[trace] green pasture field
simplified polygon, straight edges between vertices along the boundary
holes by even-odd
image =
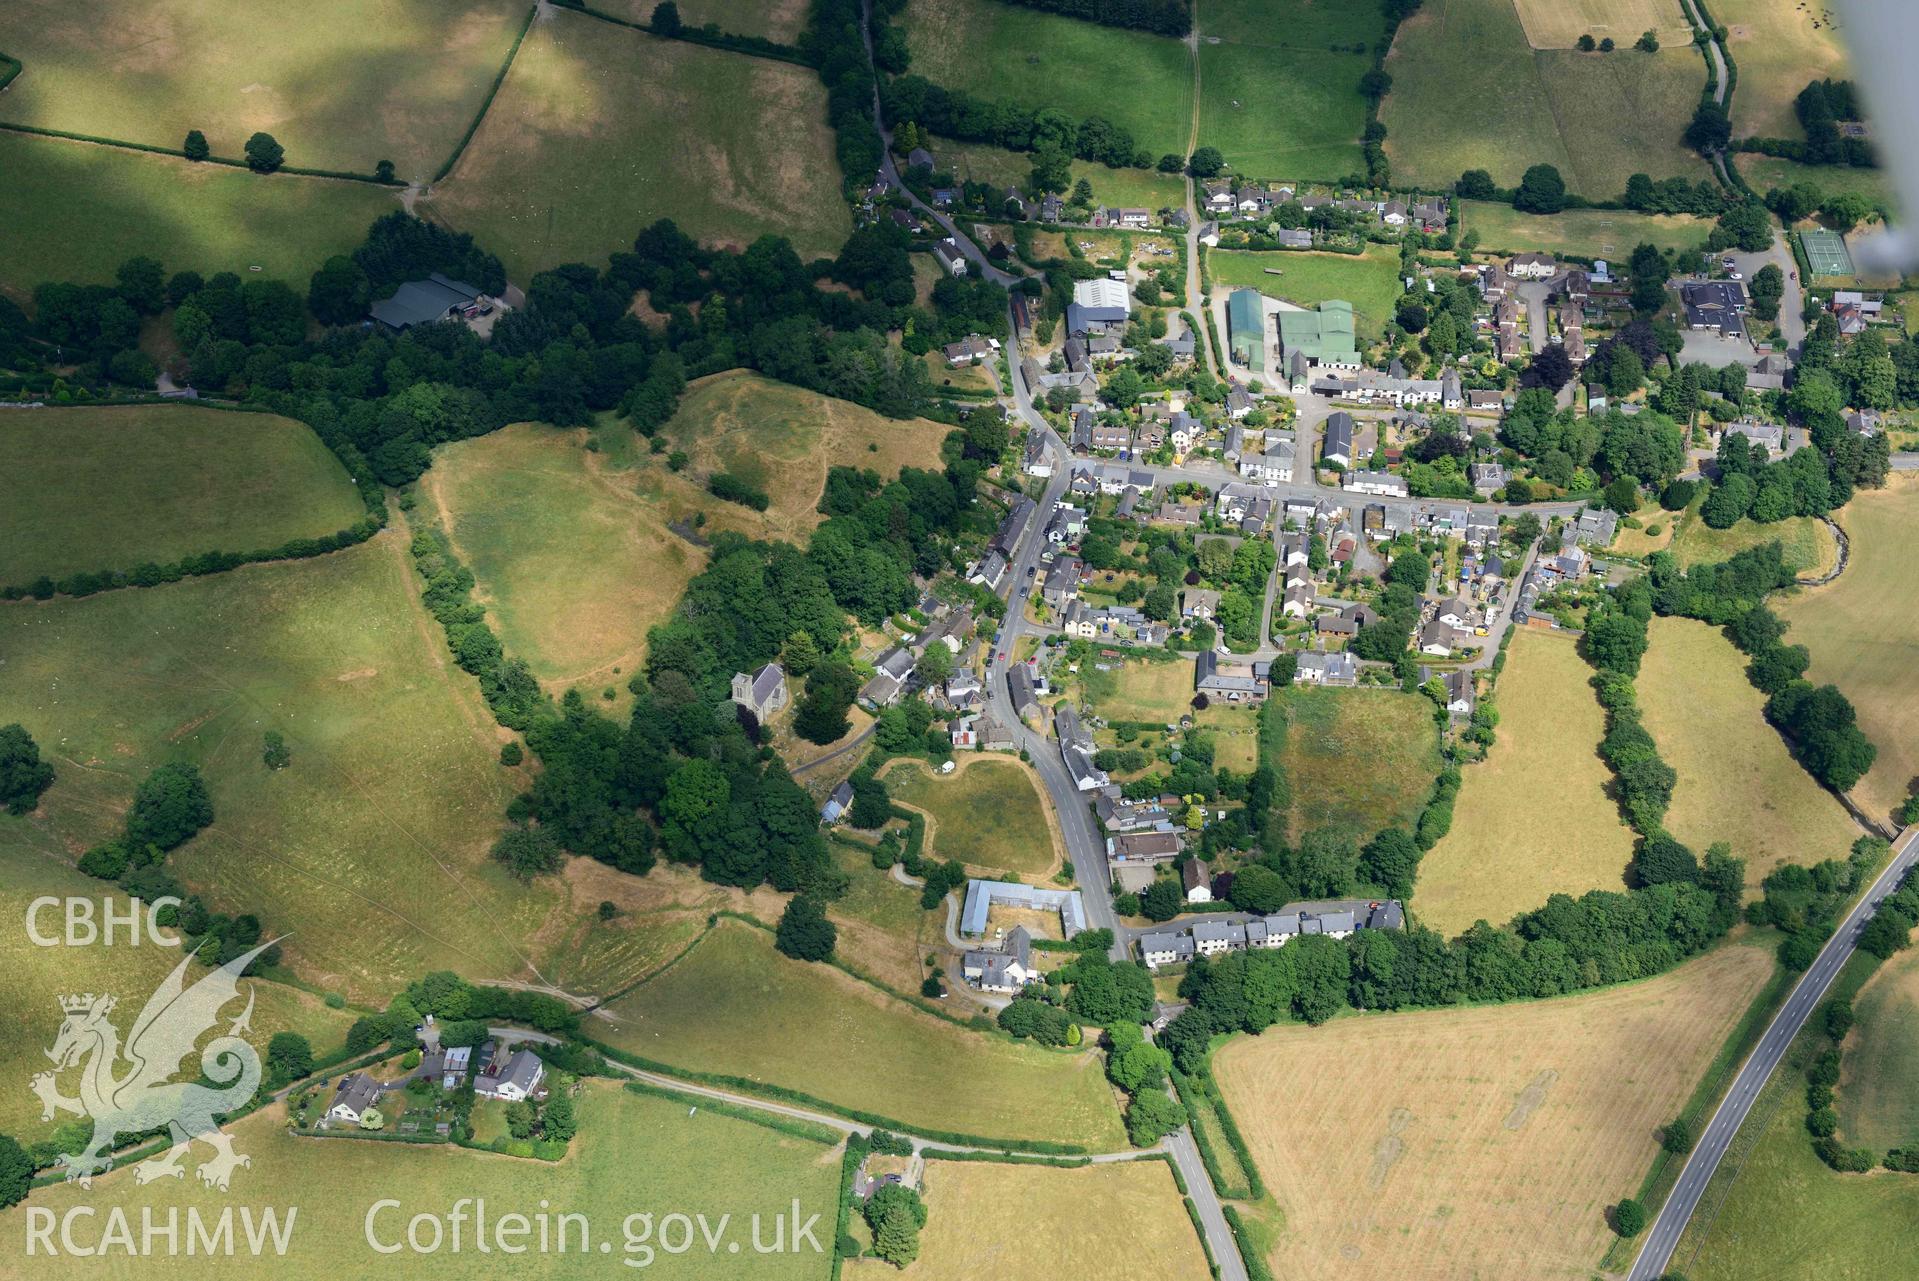
[[[637,233],[663,216],[703,242],[742,247],[764,234],[784,235],[803,259],[835,253],[852,227],[842,197],[822,85],[808,68],[652,37],[556,9],[528,35],[499,94],[458,165],[422,206],[424,212],[474,236],[503,260],[515,281],[567,261],[602,265],[610,253],[629,248]]]
[[[1781,542],[1786,564],[1800,574],[1817,574],[1829,569],[1836,562],[1837,545],[1824,524],[1810,517],[1794,517],[1768,524],[1745,518],[1723,531],[1707,525],[1694,509],[1680,519],[1670,550],[1683,569],[1694,564],[1724,561],[1739,552],[1774,541]]]
[[[1531,49],[1511,0],[1433,0],[1401,25],[1385,67],[1394,84],[1381,109],[1395,181],[1437,188],[1449,186],[1467,169],[1487,168],[1501,186],[1516,186],[1526,168],[1538,162],[1555,165],[1573,192],[1597,199],[1618,198],[1633,172],[1698,179],[1710,177],[1703,160],[1683,146],[1682,137],[1706,80],[1704,60],[1691,45],[1668,45],[1650,56],[1625,47],[1608,56],[1566,49]]]
[[[1837,684],[1856,706],[1860,725],[1879,751],[1873,768],[1853,789],[1853,797],[1871,814],[1884,819],[1904,801],[1919,770],[1919,644],[1914,643],[1909,603],[1919,584],[1919,566],[1910,552],[1919,533],[1919,489],[1911,479],[1896,477],[1885,490],[1861,490],[1837,516],[1852,541],[1847,571],[1830,584],[1775,599],[1775,608],[1790,624],[1787,641],[1807,645],[1812,655],[1811,679]]]
[[[682,1069],[745,1078],[805,1093],[835,1106],[888,1116],[904,1124],[1009,1139],[1050,1140],[1109,1150],[1123,1144],[1119,1116],[1095,1053],[1071,1054],[1015,1044],[946,1023],[828,966],[791,961],[775,952],[767,931],[725,920],[678,963],[607,1008],[613,1022],[595,1025],[595,1035],[618,1048]]]
[[[1171,724],[1189,711],[1194,693],[1194,669],[1189,663],[1136,660],[1113,670],[1100,670],[1090,662],[1082,662],[1080,676],[1087,704],[1098,714],[1108,720],[1129,720]]]
[[[1889,960],[1861,990],[1855,1002],[1856,1026],[1845,1044],[1842,1080],[1837,1092],[1840,1132],[1846,1142],[1882,1151],[1910,1147],[1919,1140],[1919,1079],[1912,1067],[1919,1059],[1919,954],[1908,949]]]
[[[1762,194],[1775,187],[1784,188],[1803,182],[1812,184],[1826,195],[1858,192],[1880,208],[1895,208],[1895,193],[1891,179],[1883,169],[1842,166],[1808,166],[1789,160],[1748,153],[1739,153],[1732,159],[1750,186]]]
[[[1208,250],[1207,263],[1216,288],[1250,287],[1275,298],[1310,308],[1326,300],[1343,299],[1354,305],[1356,326],[1363,340],[1377,340],[1403,291],[1398,274],[1398,257],[1391,251],[1375,247],[1363,256],[1321,252]],[[1279,268],[1281,275],[1268,274],[1267,267]]]
[[[288,1252],[271,1266],[273,1276],[374,1276],[403,1259],[408,1274],[434,1281],[462,1281],[487,1266],[475,1243],[475,1205],[467,1204],[460,1251],[452,1250],[450,1212],[461,1198],[484,1200],[489,1227],[509,1213],[525,1214],[536,1232],[544,1215],[555,1245],[542,1253],[536,1234],[510,1241],[526,1251],[511,1264],[515,1276],[646,1275],[702,1281],[817,1281],[829,1266],[840,1163],[838,1149],[710,1110],[694,1097],[642,1094],[595,1080],[576,1101],[580,1129],[564,1161],[550,1162],[470,1151],[444,1144],[418,1145],[344,1138],[301,1138],[284,1130],[278,1105],[232,1126],[236,1148],[253,1162],[233,1175],[231,1193],[249,1207],[298,1207]],[[137,1226],[144,1206],[163,1224],[169,1210],[193,1208],[214,1219],[225,1205],[190,1173],[205,1148],[186,1160],[187,1176],[136,1187],[132,1174],[118,1171],[86,1193],[73,1186],[36,1190],[29,1201],[0,1215],[0,1230],[20,1241],[29,1207],[64,1209],[109,1195]],[[261,1276],[261,1264],[239,1248],[231,1257],[188,1256],[184,1213],[178,1254],[133,1258],[114,1250],[102,1257],[61,1261],[76,1276],[107,1279],[159,1277],[209,1278]],[[664,1215],[703,1215],[715,1232],[730,1214],[720,1245],[710,1252],[694,1230],[695,1248],[676,1254],[661,1250],[654,1234],[650,1257],[629,1244],[627,1216],[650,1212],[654,1233]],[[376,1241],[405,1244],[408,1221],[418,1214],[436,1216],[447,1235],[438,1251],[377,1254],[367,1240],[368,1213],[382,1199],[399,1200],[371,1220]],[[762,1254],[751,1249],[751,1219],[760,1215],[763,1242],[772,1240],[774,1214],[791,1214],[797,1198],[801,1222],[818,1213],[819,1254],[803,1238],[788,1251]],[[579,1220],[569,1220],[561,1251],[561,1214],[583,1215],[590,1235],[582,1252]]]
[[[1286,718],[1285,746],[1279,764],[1293,792],[1288,831],[1295,840],[1309,832],[1329,830],[1361,844],[1389,825],[1411,829],[1424,807],[1441,764],[1437,734],[1428,700],[1390,690],[1294,687],[1274,695],[1279,714]]]
[[[1215,746],[1215,767],[1229,769],[1241,774],[1249,774],[1257,765],[1258,731],[1257,714],[1254,709],[1215,703],[1195,715],[1196,727],[1213,733]]]
[[[1622,264],[1639,243],[1650,243],[1663,250],[1698,249],[1713,227],[1710,221],[1683,215],[1652,215],[1619,210],[1571,209],[1556,215],[1535,215],[1516,211],[1510,204],[1479,201],[1460,201],[1462,231],[1479,233],[1479,252],[1508,253],[1535,251],[1608,259]]]
[[[1129,130],[1136,145],[1157,160],[1162,153],[1185,153],[1191,134],[1193,79],[1190,50],[1179,40],[981,0],[911,0],[904,18],[914,73],[948,88],[964,90],[983,99],[1032,109],[1052,108],[1076,119],[1098,116]]]
[[[1814,79],[1849,79],[1851,71],[1844,41],[1845,24],[1834,6],[1805,4],[1798,0],[1711,0],[1712,18],[1727,28],[1726,50],[1738,66],[1738,79],[1731,106],[1734,137],[1805,137],[1794,110],[1794,98]]]
[[[1746,884],[1755,889],[1768,873],[1786,862],[1808,865],[1830,858],[1842,858],[1859,832],[1842,806],[1795,762],[1777,732],[1763,719],[1765,698],[1745,677],[1746,658],[1716,629],[1690,619],[1658,618],[1652,621],[1650,647],[1635,685],[1646,725],[1679,778],[1664,825],[1701,854],[1715,841],[1729,841],[1734,854],[1746,861]]]
[[[273,547],[293,538],[325,535],[354,524],[366,511],[344,469],[307,425],[275,415],[230,413],[184,405],[0,411],[0,584],[23,584],[38,576],[133,567],[209,550],[244,551]]]
[[[57,780],[15,840],[66,861],[117,833],[135,785],[155,766],[174,759],[195,763],[207,779],[215,823],[169,857],[169,868],[220,911],[256,913],[269,932],[287,934],[287,960],[308,982],[375,1001],[426,970],[449,967],[475,978],[530,977],[519,944],[548,917],[553,891],[520,885],[487,856],[517,785],[496,761],[502,734],[481,703],[474,680],[452,664],[438,626],[424,613],[402,530],[393,529],[360,546],[310,560],[249,567],[167,586],[111,591],[84,599],[0,605],[0,643],[8,678],[0,684],[0,724],[21,721],[54,762]],[[282,732],[293,754],[290,766],[274,772],[262,763],[262,735]]]
[[[727,33],[761,37],[792,45],[804,26],[808,6],[805,0],[683,0],[678,6],[683,27],[703,27],[712,23]],[[590,6],[635,22],[648,23],[659,0],[603,0]]]
[[[1154,169],[1110,168],[1101,163],[1076,160],[1071,165],[1073,181],[1084,179],[1091,185],[1097,206],[1141,207],[1156,211],[1164,207],[1184,208],[1186,186],[1181,176],[1163,174]],[[1011,151],[982,144],[965,144],[936,138],[931,149],[940,170],[953,172],[960,180],[982,182],[1003,188],[1016,187],[1031,197],[1032,154]]]
[[[1453,936],[1481,919],[1500,925],[1519,912],[1541,907],[1552,893],[1580,894],[1591,889],[1622,889],[1634,841],[1608,792],[1612,776],[1596,751],[1604,732],[1603,713],[1588,683],[1592,673],[1569,636],[1522,629],[1512,639],[1494,697],[1501,717],[1495,741],[1484,761],[1466,766],[1450,833],[1423,858],[1412,909],[1424,924]]]
[[[1843,1174],[1830,1170],[1816,1155],[1806,1129],[1805,1070],[1830,1044],[1817,1018],[1806,1027],[1768,1081],[1700,1203],[1716,1209],[1711,1215],[1695,1215],[1677,1246],[1671,1267],[1694,1281],[1749,1281],[1757,1277],[1858,1281],[1900,1275],[1910,1267],[1913,1223],[1919,1220],[1919,1178],[1891,1173]],[[1857,971],[1850,966],[1837,982],[1856,987]]]
[[[373,220],[399,207],[394,193],[368,184],[280,175],[264,179],[242,170],[126,150],[0,131],[0,226],[6,229],[5,252],[0,254],[0,291],[23,301],[43,282],[113,283],[116,267],[133,256],[159,259],[167,270],[236,271],[251,280],[250,267],[305,291],[309,276],[328,257],[357,247]]]
[[[1059,862],[1046,812],[1034,778],[1025,764],[986,756],[962,756],[953,775],[937,776],[919,764],[903,763],[889,771],[885,781],[893,799],[922,810],[929,815],[928,840],[933,855],[958,860],[976,868],[1021,877],[1037,877],[1049,873]]]
[[[285,148],[289,165],[370,173],[381,158],[393,161],[402,180],[427,180],[452,152],[483,103],[531,7],[520,0],[311,0],[292,21],[285,5],[269,0],[70,0],[15,0],[3,37],[6,51],[26,67],[0,103],[0,120],[177,149],[192,129],[203,130],[215,155],[238,159],[250,134],[268,130]]]
[[[1214,0],[1200,7],[1200,82],[1199,143],[1219,148],[1234,171],[1254,177],[1335,179],[1364,169],[1359,142],[1365,126],[1366,102],[1357,90],[1361,77],[1372,67],[1372,48],[1383,35],[1384,23],[1378,5],[1330,5],[1321,0]]]
[[[43,896],[92,900],[95,924],[103,924],[108,902],[121,918],[136,907],[112,885],[81,874],[65,862],[34,847],[28,820],[0,815],[0,916],[8,925],[0,934],[0,1007],[8,1010],[10,1035],[0,1041],[0,1076],[19,1087],[0,1091],[0,1131],[29,1143],[52,1133],[58,1122],[41,1122],[41,1103],[26,1086],[33,1075],[52,1066],[42,1052],[53,1044],[63,1016],[58,1000],[62,995],[106,991],[119,997],[117,1024],[124,1034],[148,997],[182,959],[182,950],[158,945],[142,932],[136,945],[120,925],[110,947],[99,941],[39,946],[25,925],[29,903]],[[246,995],[254,999],[251,1040],[261,1051],[274,1033],[285,1030],[304,1034],[319,1054],[339,1048],[355,1012],[329,1009],[319,998],[282,983],[246,980],[241,1000],[223,1012],[229,1021],[241,1013]],[[61,906],[40,909],[33,923],[41,936],[60,940],[66,936]],[[188,982],[208,971],[196,965],[188,970]],[[74,1078],[67,1076],[60,1083],[70,1095]]]

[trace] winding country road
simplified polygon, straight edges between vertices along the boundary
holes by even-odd
[[[1905,830],[1895,843],[1890,863],[1843,921],[1811,967],[1805,972],[1740,1070],[1684,1166],[1675,1187],[1653,1223],[1626,1281],[1655,1281],[1665,1273],[1687,1225],[1741,1124],[1745,1121],[1764,1084],[1852,954],[1867,923],[1908,870],[1919,862],[1919,825]]]

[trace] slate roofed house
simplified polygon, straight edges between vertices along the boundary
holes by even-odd
[[[1298,684],[1348,686],[1357,683],[1359,667],[1357,658],[1352,653],[1340,652],[1305,652],[1297,656],[1295,680]]]
[[[1523,279],[1543,280],[1551,278],[1557,271],[1557,264],[1553,255],[1535,252],[1529,252],[1516,255],[1509,261],[1508,270],[1510,275]]]
[[[974,334],[958,342],[944,345],[943,353],[950,367],[956,367],[978,361],[990,360],[997,353],[999,345],[997,341]]]
[[[1617,513],[1604,508],[1589,508],[1581,514],[1577,524],[1577,542],[1602,547],[1609,545],[1616,535],[1618,518]]]
[[[402,284],[391,297],[374,302],[369,308],[372,318],[391,331],[401,332],[415,326],[430,324],[453,317],[461,308],[481,303],[484,296],[480,290],[462,281],[453,280],[435,271],[424,281],[409,281]]]
[[[1125,833],[1107,837],[1105,844],[1109,863],[1132,862],[1154,863],[1170,861],[1178,857],[1183,847],[1180,838],[1175,832],[1168,830]]]
[[[1418,640],[1420,652],[1434,656],[1447,656],[1467,641],[1457,629],[1436,618],[1421,628]]]
[[[1196,954],[1193,935],[1185,930],[1165,930],[1140,936],[1138,940],[1142,961],[1150,968],[1190,962]]]
[[[380,1084],[364,1074],[355,1072],[342,1078],[326,1115],[328,1119],[358,1125],[369,1110],[375,1109],[384,1092]]]
[[[851,808],[853,799],[853,789],[850,781],[843,781],[836,787],[820,811],[821,822],[830,826],[840,821]]]
[[[1215,615],[1220,595],[1218,591],[1203,588],[1191,587],[1183,590],[1181,604],[1181,617],[1188,619],[1201,619],[1210,621]]]
[[[784,707],[788,700],[788,688],[783,671],[776,663],[768,663],[752,674],[736,673],[732,680],[731,691],[732,701],[750,711],[756,720],[763,723],[767,717]]]
[[[1181,866],[1181,880],[1185,901],[1189,903],[1212,902],[1213,898],[1210,869],[1204,860],[1193,858]]]
[[[1469,389],[1466,393],[1467,409],[1482,411],[1501,411],[1504,406],[1504,393],[1497,389]]]
[[[955,277],[967,275],[968,266],[967,260],[952,237],[945,237],[933,245],[934,255],[948,274]]]
[[[1446,200],[1442,197],[1435,197],[1419,201],[1412,206],[1411,215],[1423,231],[1432,231],[1443,230],[1447,224],[1449,211]]]
[[[1222,661],[1214,650],[1201,650],[1196,657],[1195,676],[1195,691],[1214,699],[1223,699],[1229,702],[1263,701],[1269,688],[1261,665],[1235,658]]]
[[[1490,495],[1504,488],[1508,482],[1509,476],[1507,469],[1499,463],[1477,463],[1469,466],[1469,475],[1471,483],[1476,493],[1482,496]]]
[[[1328,464],[1336,463],[1343,467],[1351,467],[1353,460],[1355,421],[1350,413],[1336,410],[1326,421],[1323,435],[1322,458]]]
[[[1284,249],[1310,249],[1313,244],[1313,234],[1309,228],[1280,228],[1274,233],[1276,241]]]
[[[858,701],[864,706],[874,710],[889,706],[898,700],[915,666],[914,654],[903,647],[895,647],[880,658],[876,664],[875,675],[859,690]]]
[[[475,1093],[482,1097],[495,1098],[511,1102],[523,1101],[534,1095],[545,1076],[544,1062],[532,1050],[520,1049],[513,1052],[502,1070],[496,1075],[485,1071],[475,1080]]]
[[[935,160],[932,154],[924,148],[914,148],[907,154],[908,169],[913,168],[924,167],[930,170],[935,166]]]
[[[1041,977],[1041,972],[1032,963],[1031,934],[1023,927],[1016,927],[1006,935],[1000,950],[968,950],[962,956],[962,976],[968,984],[982,991],[1005,993],[1018,992],[1031,982]]]

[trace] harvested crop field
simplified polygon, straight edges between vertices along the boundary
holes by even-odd
[[[276,547],[293,539],[328,535],[361,521],[366,511],[345,469],[305,424],[274,415],[232,413],[185,405],[0,410],[0,585],[25,583],[41,574],[59,578],[78,571],[123,570],[213,550],[240,552]]]
[[[1512,0],[1431,0],[1401,24],[1385,66],[1394,83],[1381,108],[1395,181],[1439,189],[1451,186],[1465,169],[1487,168],[1501,187],[1515,187],[1528,166],[1543,162],[1557,167],[1570,190],[1593,199],[1618,199],[1631,173],[1709,179],[1705,162],[1684,147],[1682,136],[1705,84],[1705,65],[1697,50],[1683,39],[1648,55],[1626,47],[1611,54],[1585,54],[1566,47],[1534,48]],[[1541,4],[1540,13],[1563,12],[1563,6]]]
[[[1919,482],[1898,477],[1884,490],[1860,491],[1837,517],[1852,539],[1847,571],[1831,584],[1774,598],[1774,607],[1790,624],[1787,642],[1807,645],[1813,658],[1809,678],[1838,685],[1856,706],[1860,726],[1879,750],[1874,767],[1853,790],[1853,797],[1871,814],[1885,816],[1904,801],[1919,773],[1919,640],[1913,633],[1910,602],[1919,586],[1919,563],[1910,552],[1919,533]]]
[[[1232,1040],[1215,1055],[1215,1074],[1287,1223],[1269,1258],[1281,1275],[1288,1259],[1312,1258],[1315,1276],[1330,1278],[1590,1278],[1613,1238],[1604,1212],[1623,1196],[1632,1195],[1657,1151],[1656,1129],[1678,1111],[1774,968],[1766,949],[1729,945],[1657,979],[1560,999],[1510,1005],[1346,1017],[1319,1028],[1291,1025]]]
[[[1265,732],[1280,745],[1277,762],[1291,789],[1288,831],[1294,841],[1313,831],[1329,831],[1360,845],[1389,825],[1411,830],[1428,798],[1441,765],[1438,740],[1428,700],[1393,690],[1294,687],[1274,697],[1262,713],[1263,726],[1275,719],[1283,725],[1283,733],[1274,724]]]
[[[286,164],[371,174],[378,160],[393,160],[402,179],[425,180],[446,160],[481,107],[530,11],[524,0],[310,0],[294,15],[274,0],[12,0],[0,45],[26,67],[0,104],[0,120],[177,149],[189,130],[202,129],[217,156],[237,158],[253,131],[269,131],[287,150]]]
[[[1692,36],[1678,0],[1515,0],[1515,7],[1529,44],[1535,49],[1572,49],[1582,35],[1591,34],[1596,40],[1610,38],[1623,47],[1630,46],[1645,30],[1656,30],[1662,44],[1685,44]]]
[[[928,1221],[911,1274],[920,1281],[966,1281],[989,1276],[1001,1281],[1048,1281],[1085,1272],[1090,1261],[1097,1260],[1099,1276],[1117,1281],[1200,1281],[1208,1275],[1206,1260],[1169,1169],[1162,1160],[1144,1160],[1071,1169],[1019,1164],[931,1161],[923,1178]],[[846,1276],[868,1281],[895,1273],[874,1259],[848,1267]],[[1125,1249],[1112,1249],[1112,1232],[1124,1225]]]
[[[1765,697],[1745,679],[1746,659],[1717,628],[1685,618],[1655,618],[1651,625],[1651,644],[1635,683],[1645,724],[1679,778],[1665,825],[1699,854],[1715,841],[1730,841],[1733,853],[1746,861],[1746,882],[1752,892],[1773,869],[1787,862],[1808,865],[1830,858],[1843,858],[1859,832],[1842,806],[1798,765],[1777,733],[1764,719]]]
[[[486,118],[451,174],[422,205],[423,212],[472,235],[503,259],[512,280],[523,281],[539,270],[575,260],[598,266],[658,218],[670,218],[703,243],[742,247],[765,234],[785,235],[803,260],[835,252],[851,230],[827,121],[824,89],[808,68],[647,36],[557,8],[529,34]]]
[[[1512,639],[1495,695],[1501,718],[1495,741],[1484,761],[1466,767],[1450,833],[1422,860],[1412,911],[1424,923],[1451,936],[1484,919],[1500,925],[1519,912],[1541,907],[1551,894],[1622,888],[1634,840],[1607,791],[1612,777],[1596,751],[1604,732],[1604,715],[1588,683],[1592,673],[1569,636],[1522,629]]]
[[[1096,1054],[1047,1050],[956,1026],[831,967],[788,960],[773,950],[771,932],[725,919],[676,964],[608,1007],[612,1022],[594,1025],[593,1035],[620,1049],[684,1070],[721,1074],[805,1093],[837,1108],[863,1110],[924,1131],[987,1132],[991,1138],[1067,1141],[1100,1151],[1123,1145],[1120,1116]]]

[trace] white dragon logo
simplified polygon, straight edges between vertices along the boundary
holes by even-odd
[[[270,942],[227,962],[188,988],[183,979],[192,957],[185,958],[157,988],[136,1019],[124,1046],[108,1016],[117,1004],[114,996],[89,994],[59,998],[65,1016],[54,1045],[46,1053],[55,1069],[35,1075],[31,1088],[43,1104],[42,1120],[52,1120],[58,1111],[93,1118],[93,1135],[83,1151],[61,1155],[67,1178],[89,1188],[94,1175],[110,1168],[117,1137],[167,1129],[172,1141],[169,1150],[135,1167],[136,1183],[184,1175],[180,1163],[195,1138],[212,1147],[215,1155],[198,1166],[198,1176],[208,1187],[226,1191],[234,1169],[251,1164],[249,1158],[234,1151],[231,1137],[221,1131],[215,1116],[234,1111],[251,1099],[261,1080],[260,1056],[239,1034],[248,1029],[254,998],[226,1032],[210,1041],[199,1054],[200,1073],[207,1083],[172,1081],[199,1038],[218,1021],[221,1009],[238,996],[238,978]],[[56,1079],[59,1073],[83,1064],[78,1099],[62,1095]],[[121,1075],[115,1075],[123,1059],[129,1068]]]

